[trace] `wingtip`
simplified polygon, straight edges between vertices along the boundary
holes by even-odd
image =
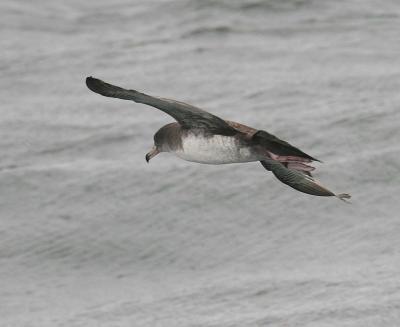
[[[89,89],[91,89],[91,88],[95,82],[99,81],[99,80],[91,76],[87,76],[89,77],[86,77],[86,84]]]
[[[105,96],[108,96],[108,88],[110,85],[99,79],[90,76],[86,78],[86,84],[89,89],[94,92]]]

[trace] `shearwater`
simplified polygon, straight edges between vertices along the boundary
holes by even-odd
[[[350,199],[350,195],[346,193],[336,194],[324,187],[310,174],[315,168],[307,164],[313,161],[319,161],[292,145],[263,130],[259,130],[242,124],[222,119],[206,111],[196,107],[179,101],[152,96],[133,90],[129,90],[113,85],[92,77],[86,77],[86,83],[89,89],[104,96],[129,100],[139,103],[146,104],[159,109],[173,117],[176,121],[160,128],[154,136],[154,146],[145,156],[147,162],[161,152],[169,152],[184,160],[206,164],[223,164],[259,161],[265,169],[272,172],[280,181],[301,192],[317,196],[335,196],[342,200]]]

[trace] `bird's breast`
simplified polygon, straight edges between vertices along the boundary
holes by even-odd
[[[259,160],[250,147],[241,143],[238,139],[233,136],[227,136],[217,135],[209,136],[190,134],[182,138],[182,147],[174,151],[174,154],[183,159],[189,161],[208,164],[221,164],[246,162]]]

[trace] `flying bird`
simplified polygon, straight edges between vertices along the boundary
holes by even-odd
[[[310,174],[315,168],[309,165],[312,161],[320,161],[264,130],[260,130],[235,122],[222,119],[206,111],[183,102],[149,95],[137,91],[122,88],[92,77],[86,77],[86,86],[94,92],[107,97],[129,100],[154,107],[173,117],[176,121],[160,128],[154,135],[154,147],[144,156],[147,162],[161,152],[169,152],[184,160],[194,162],[206,164],[218,164],[239,163],[259,161],[266,170],[270,171],[283,183],[301,192],[317,196],[335,196],[342,200],[350,199],[350,195],[345,193],[336,194],[324,187]]]

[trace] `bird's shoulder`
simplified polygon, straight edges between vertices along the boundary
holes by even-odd
[[[251,139],[253,136],[258,130],[249,126],[237,122],[226,120],[224,121],[231,127],[237,131],[245,137],[246,139],[251,140]]]

